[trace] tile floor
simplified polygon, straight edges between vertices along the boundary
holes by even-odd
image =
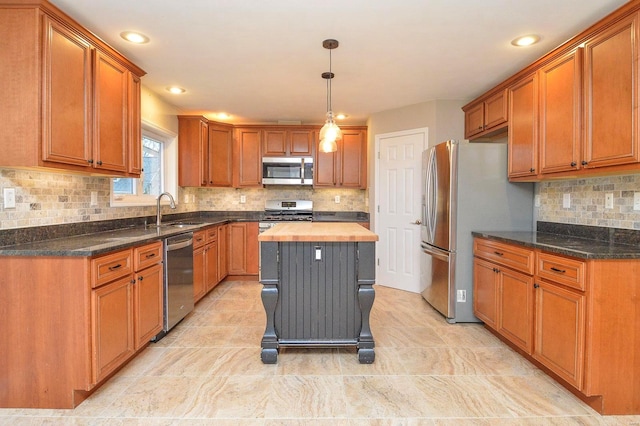
[[[418,295],[378,286],[371,321],[376,345],[376,362],[370,365],[359,365],[354,349],[282,349],[277,365],[263,365],[260,360],[260,342],[265,322],[260,296],[261,285],[256,282],[223,282],[199,303],[194,312],[158,343],[152,344],[75,410],[34,410],[0,409],[0,425],[223,425],[243,426],[264,425],[579,425],[640,425],[640,416],[601,417],[477,324],[448,324]]]

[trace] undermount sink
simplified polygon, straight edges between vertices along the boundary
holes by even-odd
[[[194,226],[202,225],[205,223],[201,222],[178,222],[169,224],[167,225],[170,226],[181,228],[183,227]]]

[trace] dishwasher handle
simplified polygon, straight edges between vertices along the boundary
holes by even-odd
[[[193,238],[191,237],[189,238],[184,240],[172,241],[167,240],[167,251],[172,251],[182,249],[193,245]]]

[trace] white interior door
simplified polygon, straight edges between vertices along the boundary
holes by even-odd
[[[378,259],[376,274],[376,283],[382,285],[416,293],[420,293],[420,243],[421,169],[421,153],[427,147],[428,128],[421,128],[412,130],[376,135],[376,149],[379,154],[376,169],[376,191],[377,209],[375,227],[379,240],[377,247]]]

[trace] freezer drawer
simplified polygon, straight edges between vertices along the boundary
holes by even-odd
[[[421,247],[421,270],[420,274],[422,292],[421,293],[424,299],[448,319],[455,319],[455,252],[446,252],[424,244]]]

